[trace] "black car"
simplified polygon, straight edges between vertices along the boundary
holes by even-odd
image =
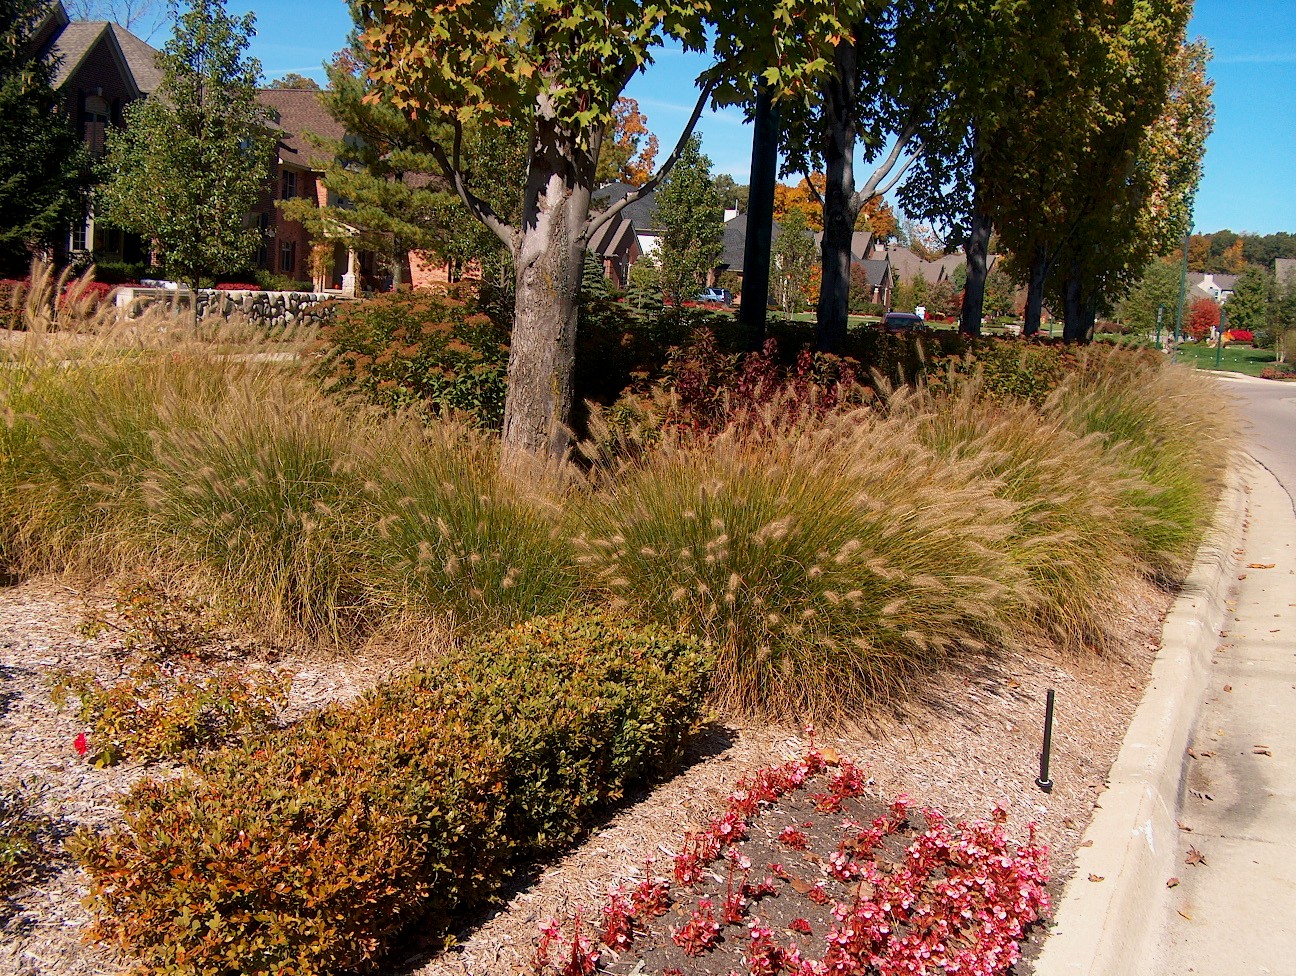
[[[883,320],[882,328],[889,333],[900,334],[915,332],[923,332],[930,331],[924,319],[915,313],[903,312],[887,312]]]

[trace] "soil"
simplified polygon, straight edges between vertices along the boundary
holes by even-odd
[[[963,662],[913,688],[902,711],[862,716],[858,728],[819,735],[817,743],[857,762],[871,779],[870,803],[887,804],[901,792],[954,820],[986,818],[997,804],[1008,810],[1010,836],[1021,839],[1028,820],[1038,824],[1040,840],[1051,849],[1054,897],[1059,893],[1148,676],[1170,595],[1148,587],[1129,602],[1120,654],[1075,659],[1044,648]],[[802,730],[712,722],[695,737],[679,773],[629,801],[581,844],[509,892],[504,902],[457,932],[452,948],[431,955],[399,953],[383,973],[425,976],[482,976],[527,972],[542,921],[601,905],[611,883],[642,878],[648,860],[666,861],[686,831],[703,827],[720,813],[737,780],[759,768],[804,753],[807,744]],[[175,765],[125,762],[103,770],[92,768],[72,748],[81,727],[72,711],[58,712],[49,699],[49,678],[56,669],[93,669],[107,677],[121,673],[120,635],[82,636],[77,630],[90,610],[103,614],[112,603],[110,592],[81,593],[56,580],[39,579],[0,588],[0,785],[24,779],[38,791],[39,804],[63,836],[80,827],[100,829],[119,818],[115,800],[142,776],[173,775]],[[83,941],[91,919],[81,902],[87,892],[82,874],[54,843],[47,871],[0,909],[0,973],[70,976],[122,973],[132,962],[114,948]],[[355,695],[409,665],[409,652],[375,648],[332,658],[289,651],[276,655],[273,666],[294,672],[293,690],[286,718]],[[1045,694],[1050,687],[1058,692],[1051,773],[1055,786],[1047,795],[1036,786]]]

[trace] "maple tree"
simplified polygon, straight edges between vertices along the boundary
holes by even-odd
[[[616,181],[640,187],[652,176],[659,147],[658,137],[648,129],[646,116],[640,111],[637,100],[623,96],[613,105],[613,119],[604,137],[596,177],[597,184],[601,186]]]
[[[504,242],[514,262],[515,301],[503,435],[505,448],[561,456],[568,447],[578,299],[586,244],[591,235],[660,182],[676,162],[709,99],[737,103],[752,97],[756,77],[784,92],[803,86],[827,68],[815,45],[842,31],[837,5],[827,0],[781,0],[756,6],[734,2],[714,4],[676,0],[660,3],[521,0],[502,6],[492,0],[450,0],[416,5],[406,0],[363,0],[359,7],[371,78],[391,104],[415,120],[446,125],[446,137],[425,131],[422,144],[471,213]],[[603,141],[615,118],[615,105],[632,77],[647,67],[667,36],[692,53],[712,47],[717,62],[699,81],[698,97],[681,137],[659,169],[633,192],[594,216],[590,208]],[[464,166],[465,126],[508,126],[529,119],[526,173],[519,215],[510,222],[477,193]]]

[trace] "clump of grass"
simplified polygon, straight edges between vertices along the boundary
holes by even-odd
[[[997,496],[1014,503],[1014,529],[1004,541],[1005,554],[1030,580],[1029,601],[1020,605],[1001,604],[1001,611],[1017,626],[1036,626],[1068,651],[1106,648],[1141,569],[1129,521],[1141,514],[1128,511],[1123,498],[1146,487],[1105,451],[1099,435],[1073,433],[1057,417],[1043,416],[1028,401],[983,397],[980,385],[974,381],[951,381],[948,396],[924,392],[891,398],[893,416],[913,424],[918,436],[942,457],[970,466],[972,476],[991,484]]]
[[[1078,371],[1059,387],[1046,403],[1046,411],[1080,433],[1102,436],[1109,457],[1138,477],[1127,482],[1122,494],[1124,504],[1112,520],[1124,520],[1133,531],[1138,553],[1153,579],[1164,584],[1183,577],[1212,518],[1219,485],[1231,450],[1226,434],[1238,426],[1211,379],[1155,356],[1136,356],[1114,349],[1088,349]]]
[[[146,531],[165,559],[177,565],[201,567],[268,626],[337,639],[353,631],[359,610],[355,580],[355,515],[364,478],[354,454],[355,419],[315,396],[306,384],[273,369],[226,368],[232,382],[223,396],[205,404],[170,399],[160,412],[152,461],[141,477]]]
[[[1012,530],[1012,505],[996,498],[989,485],[970,476],[969,466],[946,461],[922,445],[907,427],[858,411],[828,418],[818,430],[784,433],[732,429],[712,441],[666,446],[623,470],[581,505],[580,558],[596,593],[646,618],[699,631],[718,648],[715,694],[720,705],[756,718],[837,720],[856,715],[872,701],[895,694],[914,673],[939,666],[948,654],[1010,639],[997,606],[1005,600],[1024,600],[1025,579],[999,546]]]
[[[561,531],[560,505],[565,486],[560,472],[529,467],[523,470],[501,468],[498,440],[448,421],[424,428],[405,418],[387,423],[371,448],[365,504],[374,525],[365,531],[359,570],[371,599],[386,609],[407,612],[430,612],[444,616],[454,626],[501,625],[560,611],[574,599],[579,585],[570,541]]]

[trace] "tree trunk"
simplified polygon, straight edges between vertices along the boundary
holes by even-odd
[[[853,160],[856,141],[852,105],[857,73],[857,51],[853,39],[843,39],[833,52],[837,73],[823,84],[823,153],[826,177],[823,208],[824,230],[821,241],[821,284],[817,310],[816,343],[819,350],[839,354],[844,344],[848,326],[850,280],[854,224],[859,212],[852,209],[855,187]]]
[[[1047,254],[1043,247],[1037,247],[1032,258],[1025,311],[1023,333],[1027,336],[1035,336],[1040,330],[1042,317],[1044,289],[1048,268]]]
[[[552,119],[542,98],[537,108],[537,134],[524,191],[521,224],[513,248],[516,288],[514,321],[511,339],[503,435],[504,447],[562,458],[568,448],[578,304],[598,144],[582,149],[575,137]]]
[[[988,271],[988,246],[991,229],[991,220],[985,211],[981,172],[982,165],[980,149],[978,145],[973,151],[973,212],[966,247],[967,275],[960,324],[960,332],[978,337],[981,333],[986,280]]]
[[[739,317],[746,344],[750,350],[759,351],[764,344],[769,293],[771,248],[775,186],[777,178],[778,116],[770,88],[763,85],[757,97],[753,122],[753,145],[749,192],[741,303]]]
[[[1086,342],[1085,333],[1083,304],[1079,261],[1072,259],[1064,286],[1064,316],[1063,339],[1067,342]]]

